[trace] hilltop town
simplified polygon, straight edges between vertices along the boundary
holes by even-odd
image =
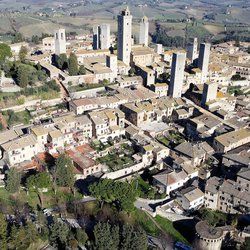
[[[150,43],[149,34],[150,19],[145,15],[140,22],[137,42],[132,33],[133,17],[128,6],[117,16],[118,34],[112,33],[108,22],[95,25],[91,34],[72,35],[59,27],[52,36],[42,37],[38,42],[23,42],[10,44],[0,43],[0,186],[0,200],[3,205],[2,213],[7,215],[9,224],[17,223],[19,229],[28,221],[35,222],[38,229],[35,249],[113,249],[144,249],[223,249],[246,249],[250,231],[249,221],[250,203],[249,187],[250,183],[250,130],[249,126],[250,98],[250,42],[230,41],[214,44],[201,42],[194,36],[184,48],[165,48],[162,44]],[[128,229],[139,238],[132,237],[128,248],[124,247],[126,237],[114,246],[111,226],[125,224],[134,221]],[[46,223],[38,218],[40,212],[45,219],[54,217],[54,225],[49,227],[49,235],[43,232]],[[13,239],[10,243],[6,237],[5,249],[17,249]],[[65,226],[69,232],[65,239],[58,236]],[[101,234],[105,229],[109,232],[106,236]],[[22,250],[33,244],[31,240]],[[142,228],[143,232],[138,231],[137,224]],[[4,237],[0,234],[0,242]]]

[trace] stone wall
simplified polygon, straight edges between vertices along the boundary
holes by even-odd
[[[36,100],[26,101],[24,104],[20,105],[12,106],[7,108],[1,109],[3,111],[10,110],[10,109],[16,112],[24,111],[27,108],[29,108],[33,106],[40,106],[47,107],[54,106],[62,102],[61,98],[57,98],[55,99],[48,100],[34,99]]]
[[[131,174],[136,173],[142,169],[146,167],[146,165],[142,162],[139,163],[134,165],[130,167],[125,168],[117,171],[106,173],[102,176],[102,178],[115,179],[121,178],[122,177],[126,178],[127,175],[133,175]]]

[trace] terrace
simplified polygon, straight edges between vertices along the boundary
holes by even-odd
[[[118,147],[120,148],[115,148],[110,152],[107,155],[97,158],[96,161],[102,164],[104,164],[108,166],[110,171],[116,171],[121,169],[126,168],[134,164],[134,160],[133,156],[135,152],[133,148],[128,145],[129,144],[127,144],[125,143]]]
[[[98,140],[93,140],[90,144],[91,148],[92,148],[98,152],[100,152],[105,150],[114,145],[112,144],[114,143],[110,142],[104,143]]]
[[[177,131],[171,130],[161,135],[157,136],[157,138],[156,139],[165,146],[168,147],[174,147],[184,142],[185,140],[184,136],[180,133]]]
[[[87,84],[71,85],[71,87],[69,83],[69,91],[72,92],[78,92],[90,89],[101,88],[101,87],[105,87],[106,85],[102,83],[96,83],[98,84],[92,83],[94,84]]]

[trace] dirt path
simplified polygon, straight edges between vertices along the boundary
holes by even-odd
[[[161,228],[161,227],[154,219],[146,210],[145,212],[148,217],[155,225],[161,232],[162,234],[162,238],[164,238],[164,242],[162,242],[164,249],[168,250],[169,249],[173,249],[174,241],[174,239]]]
[[[2,114],[1,112],[0,115],[0,122],[5,130],[7,127],[8,126],[6,121],[3,115]]]
[[[68,94],[58,79],[55,79],[56,83],[60,86],[60,95],[61,99],[64,99],[68,97]]]

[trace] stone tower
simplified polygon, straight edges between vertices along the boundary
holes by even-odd
[[[93,27],[93,49],[95,50],[99,49],[99,37],[100,39],[99,34],[100,30],[99,32],[99,26],[97,25]]]
[[[99,26],[99,25],[93,27],[93,48],[94,50],[101,49],[109,49],[110,47],[110,25],[108,24],[103,24]]]
[[[131,43],[132,29],[132,14],[131,16],[128,6],[126,9],[122,11],[120,15],[118,15],[118,32],[117,51],[118,59],[122,61],[126,64],[129,65],[130,63]]]
[[[207,102],[212,101],[216,99],[217,95],[218,84],[216,83],[204,83],[202,98],[201,105],[204,107],[205,106]]]
[[[201,221],[197,223],[195,227],[196,231],[196,239],[194,245],[194,249],[201,250],[217,250],[221,249],[223,238],[224,238],[223,231],[221,228],[217,227],[210,227],[207,223],[206,221]]]
[[[100,27],[100,49],[109,49],[110,47],[110,25],[108,24],[102,24]]]
[[[118,77],[117,76],[118,67],[117,62],[117,56],[113,54],[109,54],[111,55],[107,55],[106,58],[106,66],[110,68],[114,75],[114,78]]]
[[[201,78],[201,83],[205,83],[207,79],[209,63],[210,51],[211,44],[207,43],[202,43],[201,45],[200,43],[200,48],[198,62],[198,68],[202,71]]]
[[[198,40],[195,36],[195,38],[193,38],[193,40],[192,44],[189,44],[187,48],[187,56],[190,60],[192,64],[193,63],[195,59],[199,58],[198,57]]]
[[[55,43],[55,54],[58,55],[65,53],[66,53],[66,40],[65,29],[57,29],[59,30],[55,31],[54,35]]]
[[[172,63],[171,67],[171,71],[170,82],[168,92],[168,96],[170,96],[174,98],[178,98],[181,97],[182,92],[182,88],[184,79],[184,73],[186,57],[186,53],[182,53],[178,52],[177,53],[173,53]]]
[[[140,30],[139,39],[139,43],[143,45],[148,46],[148,39],[149,25],[148,18],[145,16],[144,16],[141,21],[140,24]]]

